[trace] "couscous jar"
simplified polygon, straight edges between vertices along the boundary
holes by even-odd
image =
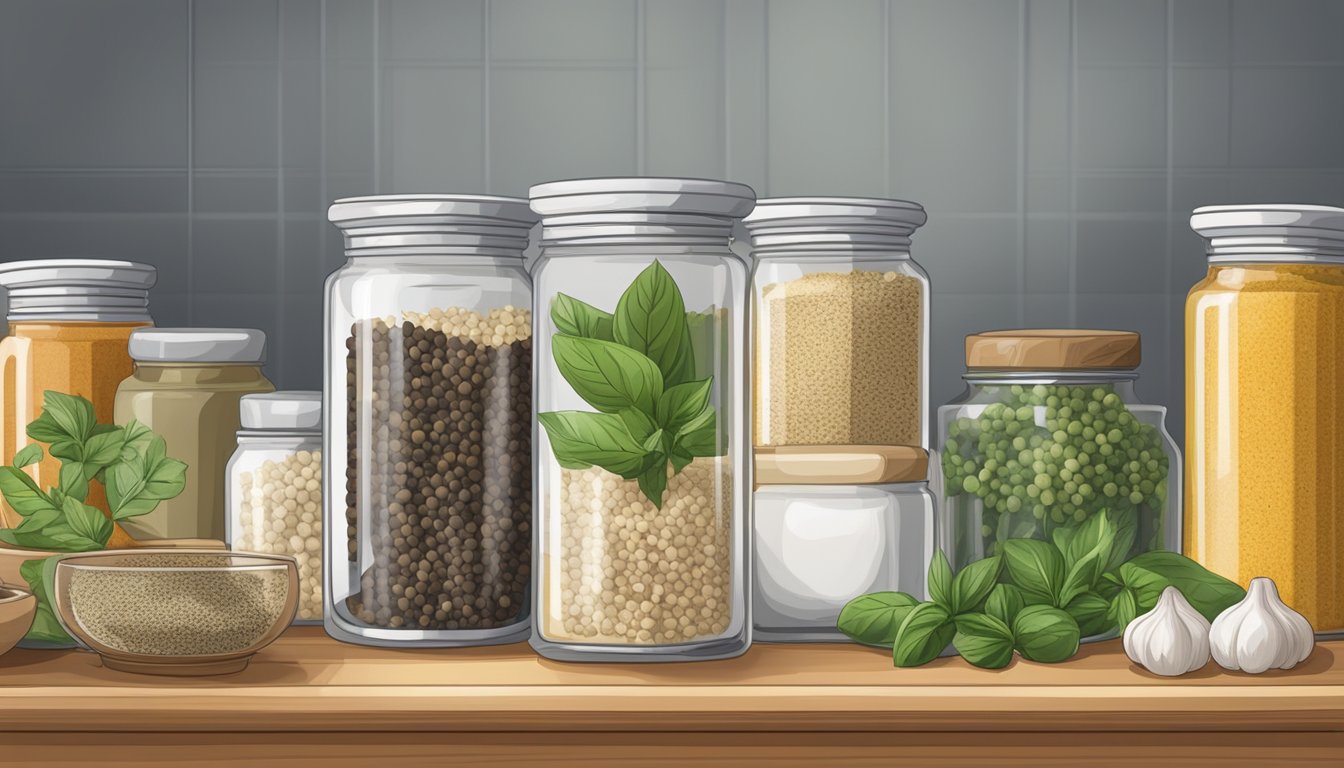
[[[1344,465],[1344,337],[1344,209],[1319,206],[1261,205],[1196,208],[1190,225],[1208,240],[1208,273],[1189,293],[1186,306],[1186,471],[1185,553],[1206,567],[1242,585],[1259,576],[1272,577],[1285,601],[1306,617],[1319,634],[1344,631]]]

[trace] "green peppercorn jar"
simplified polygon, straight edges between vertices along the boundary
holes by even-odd
[[[979,333],[966,338],[966,390],[959,398],[939,409],[937,419],[938,455],[932,484],[939,503],[941,545],[955,568],[999,553],[1004,540],[1030,538],[1059,543],[1096,515],[1108,514],[1117,542],[1112,560],[1121,561],[1154,548],[1180,551],[1182,475],[1179,450],[1165,427],[1166,407],[1140,403],[1134,391],[1140,357],[1140,335],[1131,332],[1084,330],[1014,330]]]
[[[756,204],[753,190],[741,184],[700,179],[608,178],[551,182],[531,187],[531,206],[542,218],[541,256],[535,266],[535,409],[536,602],[531,644],[542,656],[563,661],[690,661],[737,656],[748,648],[751,630],[748,589],[751,476],[747,355],[748,267],[730,248],[731,228]]]

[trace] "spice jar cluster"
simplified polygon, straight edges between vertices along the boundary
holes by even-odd
[[[1331,417],[1337,362],[1315,339],[1329,338],[1343,280],[1344,210],[1310,206],[1227,207],[1196,210],[1192,226],[1209,240],[1209,276],[1191,291],[1187,315],[1187,464],[1166,428],[1166,409],[1136,395],[1142,340],[1127,330],[993,329],[965,337],[965,393],[936,410],[930,401],[931,282],[911,251],[926,211],[916,202],[854,197],[762,198],[740,183],[696,179],[616,178],[539,183],[527,199],[477,195],[389,195],[336,200],[328,216],[344,237],[346,263],[327,279],[323,391],[277,391],[263,373],[267,339],[259,329],[155,328],[148,309],[153,267],[87,259],[0,265],[11,316],[0,357],[17,378],[4,405],[0,458],[52,499],[93,511],[91,545],[42,553],[31,506],[1,482],[0,541],[56,564],[13,574],[52,599],[34,617],[29,640],[57,644],[75,637],[129,670],[150,660],[231,671],[291,622],[321,625],[334,639],[370,645],[452,647],[529,641],[541,656],[564,661],[687,661],[734,657],[759,641],[836,642],[854,637],[844,615],[854,601],[874,592],[937,604],[939,575],[999,562],[1019,546],[1059,548],[1099,535],[1117,568],[1157,551],[1181,552],[1240,585],[1266,576],[1318,631],[1343,631],[1344,558],[1325,458],[1344,433]],[[1118,575],[1056,605],[1083,641],[1115,635],[1158,601]],[[142,628],[168,619],[151,606],[124,604],[122,579],[134,579],[163,606],[192,604],[227,645],[110,629],[108,611],[145,612]],[[1099,621],[1096,605],[1129,588],[1134,606]],[[750,264],[729,248],[737,224],[750,235]],[[211,567],[234,579],[211,604]],[[540,255],[529,270],[523,255],[538,223]],[[79,433],[76,456],[50,424]],[[1162,610],[1189,619],[1172,596]]]

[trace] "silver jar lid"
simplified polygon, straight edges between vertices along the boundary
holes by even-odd
[[[243,395],[240,401],[240,422],[243,430],[307,431],[320,431],[322,427],[322,391],[277,391],[271,393]]]
[[[1192,229],[1206,239],[1209,263],[1230,262],[1316,262],[1344,263],[1344,208],[1314,205],[1259,204],[1255,205],[1229,205],[1200,207],[1193,211],[1190,221]]]
[[[755,193],[749,186],[733,182],[692,178],[614,177],[545,182],[530,187],[530,203],[533,211],[542,216],[542,239],[548,245],[567,243],[642,241],[670,236],[683,240],[702,240],[726,245],[733,223],[751,211],[755,204]]]
[[[157,273],[153,266],[129,261],[89,259],[46,259],[0,263],[0,286],[8,290],[8,318],[13,321],[58,320],[100,322],[149,322],[149,290],[156,282]]]
[[[137,362],[156,363],[193,363],[260,364],[265,361],[266,337],[263,331],[256,329],[234,328],[152,328],[132,332],[128,345],[130,357]]]
[[[754,255],[761,257],[804,249],[890,249],[903,250],[909,247],[913,232],[928,221],[924,207],[915,202],[878,198],[848,197],[786,197],[761,199],[751,214],[744,219],[744,224],[751,237]]]
[[[350,256],[439,255],[461,252],[520,258],[528,243],[530,231],[537,219],[525,200],[518,198],[478,195],[419,194],[353,197],[336,200],[329,208],[328,219],[344,233],[346,254]]]

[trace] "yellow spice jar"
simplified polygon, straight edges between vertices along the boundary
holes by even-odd
[[[134,373],[118,386],[115,404],[115,421],[121,425],[135,418],[165,438],[168,455],[188,464],[185,490],[178,497],[161,502],[150,514],[122,521],[130,533],[140,539],[175,538],[225,539],[225,468],[236,446],[235,435],[240,426],[240,399],[246,394],[273,392],[275,387],[261,372],[265,349],[265,333],[252,329],[149,329],[133,333],[128,346],[135,364]]]
[[[1344,209],[1315,206],[1210,206],[1195,210],[1190,225],[1208,240],[1209,274],[1192,288],[1186,304],[1186,375],[1187,409],[1185,553],[1201,564],[1243,585],[1259,575],[1274,579],[1283,598],[1310,621],[1318,633],[1344,630]]]

